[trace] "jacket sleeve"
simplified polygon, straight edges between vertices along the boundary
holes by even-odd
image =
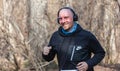
[[[50,61],[54,59],[56,52],[54,48],[55,38],[54,36],[56,35],[53,34],[48,45],[49,46],[51,46],[53,48],[49,51],[51,52],[47,55],[44,55],[42,52],[42,56],[46,61]]]
[[[88,68],[90,68],[94,66],[100,62],[104,57],[105,56],[105,52],[103,48],[102,47],[99,42],[93,34],[91,34],[89,38],[89,46],[87,47],[89,47],[91,52],[94,54],[92,58],[86,61],[88,65]]]
[[[48,55],[44,55],[42,52],[42,56],[46,61],[50,61],[54,59],[55,55],[55,52],[52,48],[50,52]]]

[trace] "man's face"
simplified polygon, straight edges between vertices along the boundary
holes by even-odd
[[[73,25],[73,21],[74,23],[73,18],[73,13],[68,9],[62,9],[59,13],[59,21],[60,25],[65,29],[63,30],[69,31]]]

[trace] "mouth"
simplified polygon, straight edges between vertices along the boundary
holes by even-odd
[[[69,23],[61,23],[62,26],[65,26],[71,24]]]
[[[62,24],[63,27],[67,27],[69,24],[70,23],[66,23]]]
[[[62,26],[64,29],[65,30],[67,30],[69,28],[69,24],[71,23],[63,23]]]

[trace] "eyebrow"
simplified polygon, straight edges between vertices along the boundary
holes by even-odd
[[[62,18],[67,18],[70,16],[65,16],[65,17]],[[58,17],[58,19],[63,19],[61,18],[63,17]]]

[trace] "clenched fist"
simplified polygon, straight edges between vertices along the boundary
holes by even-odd
[[[43,54],[46,55],[48,55],[51,49],[53,48],[50,46],[51,47],[45,46],[43,50]]]

